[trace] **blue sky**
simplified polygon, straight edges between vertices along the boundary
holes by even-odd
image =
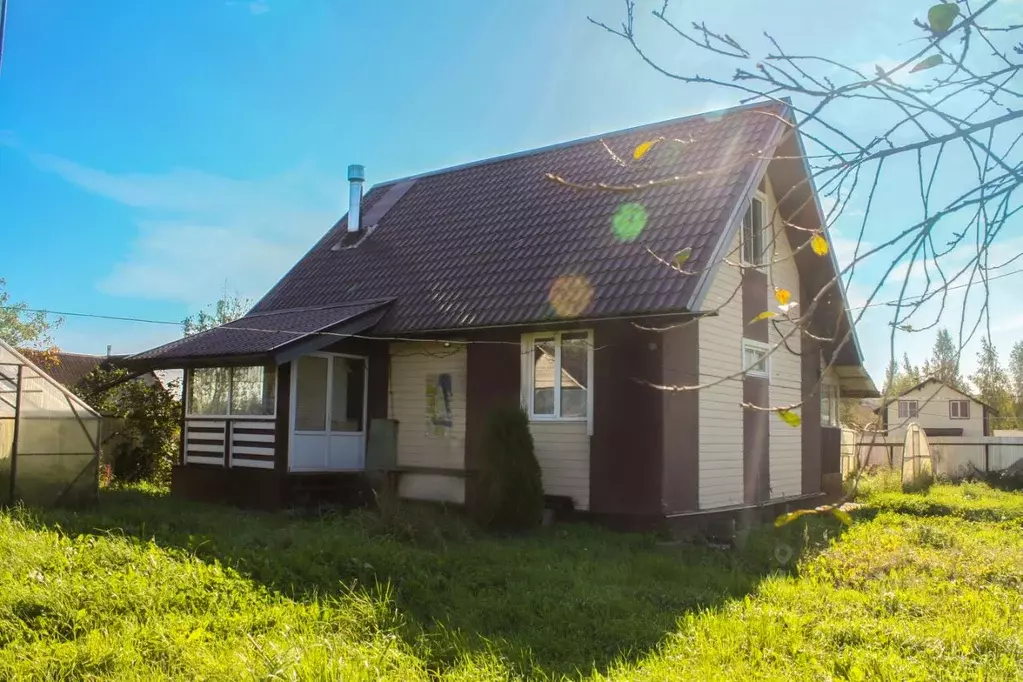
[[[623,15],[619,0],[474,0],[349,2],[340,0],[181,0],[171,3],[62,0],[11,0],[0,85],[0,222],[5,254],[0,270],[14,299],[42,308],[176,321],[217,298],[224,287],[256,299],[346,210],[345,166],[362,162],[372,182],[736,103],[735,96],[717,89],[675,85],[642,64],[626,45],[585,21],[588,13],[618,23]],[[724,2],[686,1],[682,16],[722,26],[754,43],[766,29],[784,43],[858,64],[885,62],[902,54],[906,25],[918,12],[899,3],[866,0],[854,6],[796,0]],[[177,337],[174,326],[68,318],[55,338],[67,350],[133,352]],[[649,44],[693,71],[713,72],[719,64],[651,29]],[[875,374],[887,358],[884,320],[868,318],[861,330]],[[1023,329],[1022,318],[995,335],[1006,351]],[[930,337],[903,343],[914,354],[930,347]],[[898,219],[898,187],[888,207]]]

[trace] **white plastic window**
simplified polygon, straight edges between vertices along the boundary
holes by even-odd
[[[196,368],[188,372],[187,414],[197,416],[271,416],[275,414],[276,394],[276,367],[251,366],[234,368],[228,367]]]
[[[743,339],[743,368],[747,375],[767,378],[769,375],[769,345],[748,339]]]
[[[575,420],[586,420],[590,412],[591,397],[591,378],[593,358],[592,332],[587,331],[537,333],[527,337],[528,373],[524,377],[528,383],[527,387],[530,417],[534,419]]]

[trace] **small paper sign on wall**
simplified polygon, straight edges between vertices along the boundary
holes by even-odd
[[[449,435],[453,424],[452,402],[453,388],[453,382],[451,373],[442,373],[438,374],[427,374],[426,379],[426,421],[427,435],[445,437]]]

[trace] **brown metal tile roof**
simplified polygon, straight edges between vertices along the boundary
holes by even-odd
[[[196,360],[243,356],[264,356],[295,342],[306,338],[318,332],[325,332],[387,305],[388,301],[375,300],[299,309],[252,312],[240,319],[212,329],[188,336],[148,351],[129,357],[129,363],[142,364],[167,360]]]
[[[694,249],[686,268],[698,270],[710,262],[752,188],[755,174],[780,138],[784,106],[764,104],[676,120],[603,136],[603,140],[626,164],[618,164],[596,138],[437,172],[416,178],[376,221],[376,227],[354,248],[340,248],[346,230],[344,218],[254,307],[255,312],[314,307],[370,299],[394,298],[390,311],[374,329],[377,334],[534,323],[562,318],[589,318],[677,312],[690,309],[703,278],[680,275],[654,260],[648,249],[667,258],[686,246]],[[575,182],[625,185],[678,176],[680,181],[638,192],[582,191],[549,180],[547,173]],[[616,235],[613,220],[624,204],[640,204],[647,218],[642,230],[632,235],[626,223]],[[370,215],[397,183],[376,186],[366,195],[364,215]],[[641,142],[662,137],[672,141],[659,142],[641,161],[633,161],[632,150]]]

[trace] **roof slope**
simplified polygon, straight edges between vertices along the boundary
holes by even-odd
[[[373,333],[407,332],[530,323],[561,317],[588,318],[678,312],[690,309],[702,278],[672,272],[650,255],[650,250],[667,258],[685,246],[694,249],[687,267],[695,271],[713,261],[727,227],[732,226],[756,176],[779,139],[784,105],[763,104],[681,119],[433,173],[416,178],[355,248],[339,248],[346,229],[344,218],[254,307],[254,314],[390,297],[395,302]],[[635,184],[679,175],[682,180],[644,191],[582,191],[550,180],[547,173],[580,183]],[[647,215],[644,228],[631,240],[613,232],[613,218],[624,203],[639,203]],[[365,215],[370,213],[398,181],[374,187],[365,197]],[[665,137],[640,162],[632,159],[632,151],[640,142]],[[623,160],[617,163],[600,139]]]
[[[66,387],[71,388],[77,384],[94,370],[113,358],[103,355],[93,355],[63,352],[57,352],[57,363],[49,363],[47,370],[51,377]]]
[[[977,397],[939,379],[935,377],[928,377],[917,384],[904,390],[899,394],[889,399],[873,410],[879,412],[908,394],[918,390],[930,383],[938,383],[973,401],[986,407],[997,415],[999,410]]]
[[[267,355],[293,343],[316,335],[332,336],[331,331],[344,323],[386,306],[388,301],[377,300],[301,309],[278,310],[259,313],[251,312],[238,320],[182,338],[130,357],[131,364],[150,363],[167,359],[210,360],[234,356],[253,357]]]

